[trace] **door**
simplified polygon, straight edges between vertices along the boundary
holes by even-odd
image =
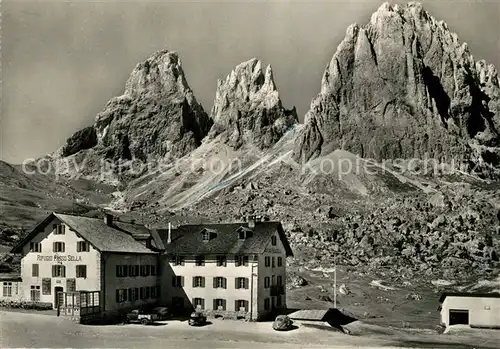
[[[469,311],[467,310],[451,310],[450,308],[449,313],[449,325],[454,325],[461,324],[468,325],[469,323]]]
[[[56,286],[54,289],[54,309],[59,309],[59,308],[63,303],[63,287],[59,286]]]

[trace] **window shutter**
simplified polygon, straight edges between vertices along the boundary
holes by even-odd
[[[217,300],[215,299],[213,299],[213,310],[217,310]]]
[[[116,265],[116,277],[120,277],[120,269],[118,265]]]
[[[238,281],[239,281],[237,277],[235,279],[235,289],[238,289],[239,288],[239,284]]]
[[[217,278],[215,277],[213,277],[213,288],[217,288]]]
[[[56,252],[56,242],[53,242],[53,252]]]
[[[193,276],[192,279],[192,287],[197,287],[196,284],[196,277]]]
[[[247,278],[245,278],[245,289],[249,289],[249,279]]]
[[[205,277],[201,277],[201,287],[205,287]]]
[[[135,271],[134,276],[138,276],[139,274],[139,265],[135,265]]]
[[[62,269],[62,277],[66,277],[66,272],[65,274],[66,268],[63,264]]]
[[[223,288],[226,289],[227,289],[227,279],[225,278],[223,278]]]
[[[235,311],[239,311],[238,304],[238,300],[235,300],[234,307]]]
[[[55,267],[57,266],[53,265],[52,268],[52,277],[55,277]]]
[[[201,298],[201,303],[202,309],[205,309],[205,299],[203,298]]]
[[[123,276],[126,277],[128,276],[128,269],[126,265],[124,265],[122,271],[123,269]]]
[[[223,309],[225,312],[226,308],[226,301],[224,298],[222,302],[223,304]]]
[[[249,301],[247,300],[244,301],[245,305],[245,311],[248,311],[249,309]]]
[[[184,276],[179,277],[181,278],[181,287],[184,287]]]
[[[119,290],[116,290],[116,295],[115,293],[116,297],[116,302],[119,303],[120,302],[119,295]]]

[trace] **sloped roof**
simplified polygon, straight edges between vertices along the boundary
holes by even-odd
[[[38,233],[40,229],[44,227],[55,217],[62,221],[75,231],[91,244],[98,250],[102,252],[131,253],[156,253],[134,239],[133,235],[140,236],[150,234],[149,229],[140,225],[116,221],[111,226],[106,224],[103,219],[56,213],[55,212],[50,215],[31,232],[17,245],[13,248],[12,252],[19,252],[22,247]]]
[[[167,245],[168,230],[162,230],[158,231],[163,241],[167,253],[178,254],[242,254],[254,254],[263,253],[270,242],[270,236],[277,231],[285,248],[287,256],[294,256],[280,222],[256,222],[255,227],[251,229],[253,233],[244,240],[240,240],[237,231],[240,227],[248,228],[248,223],[240,223],[201,224],[195,225],[183,225],[171,230],[171,243]],[[203,234],[200,233],[205,229],[209,229],[215,232],[209,241],[203,241]]]
[[[12,272],[10,273],[0,273],[0,281],[4,281],[8,282],[9,281],[13,282],[22,281],[22,279],[20,273],[16,272]]]
[[[304,310],[299,310],[295,312],[288,315],[291,319],[299,320],[320,321],[324,321],[331,310],[329,309],[302,309]]]

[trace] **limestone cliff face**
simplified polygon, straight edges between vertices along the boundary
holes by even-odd
[[[402,7],[385,3],[372,15],[370,23],[364,26],[352,25],[347,29],[346,36],[337,49],[323,76],[320,93],[313,101],[305,119],[305,128],[296,141],[294,156],[298,159],[307,159],[341,148],[378,160],[400,158],[425,158],[426,156],[445,161],[453,159],[480,166],[487,171],[500,166],[500,96],[499,81],[496,68],[482,61],[476,62],[470,53],[466,44],[459,41],[457,35],[449,30],[444,22],[435,20],[416,2]]]
[[[125,91],[123,95],[111,99],[97,116],[93,126],[72,136],[63,149],[63,155],[67,156],[84,149],[93,147],[99,153],[112,160],[129,160],[133,158],[144,161],[169,156],[180,157],[195,149],[206,135],[212,124],[211,120],[197,101],[187,82],[177,53],[164,50],[156,53],[146,60],[136,66],[126,83]]]
[[[295,108],[287,110],[283,107],[274,81],[271,67],[269,65],[264,72],[260,61],[254,58],[237,66],[227,77],[225,81],[221,80],[218,81],[214,104],[211,114],[214,124],[209,134],[210,138],[218,137],[229,145],[237,149],[244,144],[252,144],[262,149],[267,148],[276,143],[289,128],[298,121]]]

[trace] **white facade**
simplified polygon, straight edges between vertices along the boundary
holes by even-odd
[[[472,294],[469,296],[464,294],[456,295],[451,294],[446,296],[442,302],[440,314],[441,316],[441,323],[447,326],[455,324],[467,324],[474,327],[500,328],[500,294],[495,296],[489,295]]]

